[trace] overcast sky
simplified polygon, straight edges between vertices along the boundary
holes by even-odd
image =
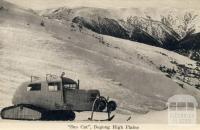
[[[23,7],[30,8],[38,10],[49,8],[59,7],[64,6],[72,7],[83,6],[95,7],[106,8],[127,8],[134,7],[138,8],[145,7],[143,8],[150,7],[154,7],[158,8],[167,7],[179,8],[196,9],[200,9],[200,0],[5,0],[14,3]]]

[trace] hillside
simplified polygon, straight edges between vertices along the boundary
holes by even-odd
[[[193,70],[196,66],[196,62],[178,54],[167,50],[135,42],[98,34],[84,28],[80,31],[78,26],[70,21],[54,20],[41,17],[36,14],[32,11],[25,10],[2,1],[0,4],[2,7],[0,11],[0,81],[0,102],[1,107],[2,106],[10,105],[12,96],[18,85],[25,81],[30,80],[30,75],[35,75],[43,77],[48,73],[58,74],[59,75],[64,71],[66,72],[67,76],[73,79],[80,79],[81,83],[80,87],[83,89],[99,89],[103,95],[108,96],[116,100],[119,106],[117,112],[120,113],[130,113],[134,112],[141,113],[145,113],[151,110],[161,110],[166,109],[165,103],[171,95],[183,93],[194,95],[200,103],[199,90],[192,85],[197,82],[196,81],[192,82],[193,84],[187,84],[180,80],[176,81],[176,77],[168,78],[165,72],[161,72],[159,68],[162,64],[169,68],[175,67],[180,64],[188,66]],[[185,87],[180,87],[177,83],[183,83]],[[176,65],[172,63],[172,61],[176,61]]]

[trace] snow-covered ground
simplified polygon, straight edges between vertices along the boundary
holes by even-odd
[[[172,59],[182,64],[191,64],[195,67],[195,61],[173,52],[139,43],[101,35],[92,32],[85,29],[81,32],[77,29],[71,28],[71,22],[63,24],[59,21],[44,19],[44,26],[41,26],[42,17],[41,17],[21,9],[14,6],[11,8],[9,4],[2,4],[6,7],[0,11],[0,97],[0,106],[4,107],[11,105],[12,96],[19,85],[23,82],[29,80],[31,75],[34,75],[44,77],[46,74],[51,73],[59,75],[64,71],[66,72],[67,76],[75,80],[80,79],[81,83],[80,87],[83,89],[99,89],[102,95],[110,97],[117,101],[118,107],[116,117],[112,122],[126,122],[127,119],[131,117],[130,122],[141,123],[166,123],[166,118],[163,118],[167,111],[154,111],[157,110],[165,110],[167,99],[175,94],[190,94],[196,97],[198,102],[200,102],[199,90],[198,90],[191,86],[182,89],[179,85],[159,71],[157,67],[160,65],[172,66],[171,61]],[[48,127],[49,123],[53,126],[62,127],[66,125],[66,122],[41,122],[15,121],[1,120],[0,124],[7,125],[11,123],[16,124],[16,128],[20,128],[19,122],[23,124],[26,127],[31,124],[33,129],[41,125]],[[81,122],[89,117],[89,113],[82,113],[78,114],[76,122]],[[98,37],[103,37],[105,43],[100,42]],[[98,114],[97,118],[105,117],[107,115]],[[135,113],[141,113],[146,115],[137,114]]]

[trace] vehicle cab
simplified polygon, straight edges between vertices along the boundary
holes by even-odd
[[[92,108],[93,103],[96,98],[96,97],[100,96],[100,92],[97,90],[87,90],[79,89],[79,81],[77,82],[69,78],[64,78],[66,77],[60,78],[54,78],[48,79],[50,78],[46,77],[46,80],[40,80],[34,81],[33,82],[32,77],[30,82],[26,82],[21,85],[16,91],[12,100],[14,105],[23,104],[29,104],[43,108],[49,110],[65,110],[84,111],[91,110]]]

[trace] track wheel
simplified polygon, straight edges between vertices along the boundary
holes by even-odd
[[[76,116],[74,112],[73,111],[69,111],[67,114],[68,120],[71,121],[75,120]]]
[[[109,101],[107,105],[107,108],[109,112],[116,110],[117,105],[115,101]]]
[[[98,98],[100,99],[97,99],[94,105],[94,110],[99,112],[103,111],[106,107],[107,103],[106,99],[102,97]]]

